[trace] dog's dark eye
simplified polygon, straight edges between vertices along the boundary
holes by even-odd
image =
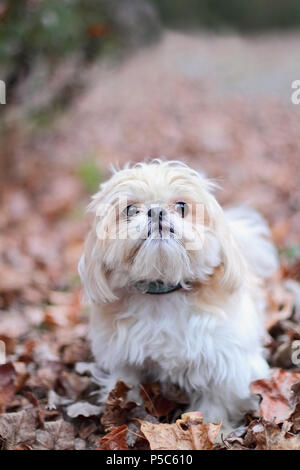
[[[128,217],[134,216],[135,215],[139,213],[138,209],[136,205],[129,205],[128,207],[127,205],[125,212]]]
[[[188,205],[184,202],[177,202],[175,205],[175,209],[182,218],[183,218],[187,215],[188,211]]]

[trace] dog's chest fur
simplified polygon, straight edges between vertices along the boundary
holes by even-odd
[[[234,355],[239,355],[243,347],[242,343],[236,341],[236,334],[240,335],[232,323],[225,322],[220,316],[197,310],[194,302],[187,296],[175,292],[170,294],[154,296],[140,295],[128,302],[123,312],[108,312],[100,319],[97,313],[92,316],[91,335],[94,355],[105,367],[114,363],[116,368],[123,363],[128,363],[146,372],[146,379],[174,382],[185,388],[206,387],[213,377],[218,380],[218,374],[222,374],[229,350]]]

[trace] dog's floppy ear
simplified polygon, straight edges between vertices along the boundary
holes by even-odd
[[[84,251],[79,262],[78,268],[79,274],[83,284],[85,297],[92,302],[111,302],[117,300],[117,298],[112,291],[109,285],[107,275],[108,274],[103,263],[103,240],[99,240],[96,233],[95,223],[94,226],[87,238],[84,247]]]
[[[85,297],[88,301],[95,302],[112,302],[117,300],[109,285],[108,275],[108,271],[103,261],[104,257],[107,237],[108,221],[108,216],[112,207],[106,199],[112,186],[110,180],[100,185],[100,191],[92,196],[92,200],[88,206],[87,211],[94,214],[94,219],[93,226],[85,241],[83,253],[79,262],[78,269],[81,280],[83,284]]]
[[[244,257],[240,250],[225,218],[222,214],[216,225],[217,234],[221,248],[221,255],[223,263],[224,272],[221,281],[221,285],[228,291],[232,292],[240,286],[244,282],[247,271],[246,262]]]
[[[238,288],[245,279],[247,271],[246,261],[234,237],[229,224],[225,216],[222,208],[217,201],[213,194],[214,190],[219,187],[217,184],[201,175],[200,176],[200,187],[202,192],[201,199],[204,200],[205,205],[208,212],[209,224],[212,230],[218,238],[221,250],[221,256],[223,267],[223,274],[220,279],[221,287],[227,291],[231,292]],[[203,187],[205,191],[203,192]]]
[[[217,237],[220,247],[220,251],[223,268],[223,274],[220,279],[221,287],[227,291],[232,292],[242,284],[248,271],[247,268],[246,261],[242,252],[236,241],[223,210],[210,191],[206,195],[206,205],[209,215],[209,223],[213,232]]]

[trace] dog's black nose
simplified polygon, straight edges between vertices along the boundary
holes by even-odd
[[[149,225],[153,224],[157,224],[160,232],[162,231],[162,223],[163,219],[166,215],[166,211],[164,208],[157,206],[159,207],[153,207],[148,210],[148,215]],[[148,231],[151,233],[151,230]]]
[[[165,214],[166,216],[166,211],[164,208],[160,207],[153,207],[148,210],[148,217],[153,219],[155,218],[159,219],[160,218],[162,219]]]

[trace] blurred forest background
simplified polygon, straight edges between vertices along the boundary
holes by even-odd
[[[246,203],[258,208],[268,220],[281,258],[281,270],[269,287],[270,316],[267,324],[270,330],[269,357],[271,365],[294,369],[291,357],[293,341],[300,339],[299,327],[291,319],[297,312],[300,321],[300,216],[299,176],[300,172],[300,107],[291,103],[292,82],[300,78],[300,2],[293,0],[228,0],[224,2],[211,0],[0,0],[0,79],[6,82],[6,105],[0,105],[0,335],[15,366],[9,370],[11,381],[6,394],[1,394],[1,378],[7,380],[6,372],[0,378],[0,411],[20,412],[31,403],[46,408],[50,397],[60,411],[46,416],[47,420],[65,418],[65,411],[58,406],[88,397],[91,383],[74,372],[75,362],[89,359],[89,349],[86,342],[87,314],[80,302],[80,284],[77,272],[77,265],[89,224],[84,213],[89,197],[108,174],[110,163],[119,164],[163,155],[167,158],[182,159],[216,179],[223,188],[217,196],[223,204]],[[103,433],[103,427],[95,425],[85,438],[78,437],[77,427],[68,431],[80,441],[77,446],[90,447]],[[293,280],[288,289],[298,292],[297,306],[284,286],[287,279]],[[73,448],[75,439],[71,440],[61,448]],[[91,421],[79,425],[91,426]]]

